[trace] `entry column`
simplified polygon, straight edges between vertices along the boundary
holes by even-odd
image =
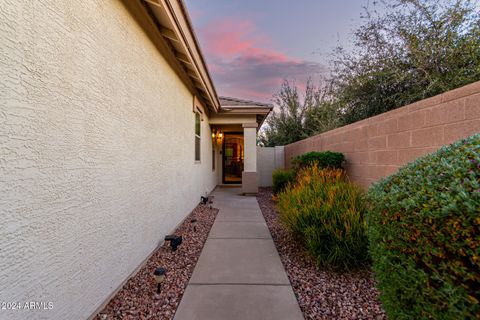
[[[242,173],[242,192],[245,194],[256,194],[258,191],[257,161],[257,152],[256,145],[257,129],[258,125],[255,121],[254,123],[243,123],[244,135],[244,169]]]

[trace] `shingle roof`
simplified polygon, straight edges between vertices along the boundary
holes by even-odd
[[[271,104],[258,102],[254,101],[235,98],[229,97],[219,97],[220,105],[223,106],[242,106],[263,107],[267,107],[271,108],[274,106]]]

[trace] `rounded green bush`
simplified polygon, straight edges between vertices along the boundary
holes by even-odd
[[[369,208],[367,216],[370,251],[384,307],[390,319],[480,319],[480,134],[459,141],[432,154],[422,157],[400,169],[397,173],[373,185],[368,192]]]
[[[296,157],[292,160],[292,164],[296,170],[298,170],[316,164],[320,168],[324,168],[337,169],[342,168],[345,158],[344,154],[338,152],[326,151],[316,152],[318,151],[313,151],[302,154]]]
[[[277,194],[284,190],[288,185],[294,183],[295,181],[296,174],[293,170],[285,169],[278,169],[273,172],[272,176],[273,184],[273,194]]]
[[[364,263],[368,258],[366,227],[364,218],[365,204],[362,190],[357,186],[346,181],[344,171],[340,169],[320,169],[316,165],[305,168],[299,172],[296,183],[279,194],[277,206],[280,213],[280,219],[285,226],[302,241],[308,251],[316,260],[320,266],[336,269],[342,269],[356,267]]]

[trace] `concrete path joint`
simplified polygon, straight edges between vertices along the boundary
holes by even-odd
[[[214,206],[220,209],[198,261],[178,309],[175,315],[175,320],[279,320],[291,320],[304,319],[283,266],[255,197],[246,197],[241,195],[241,188],[220,188],[215,189],[214,196]]]

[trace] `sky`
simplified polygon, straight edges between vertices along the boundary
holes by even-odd
[[[227,96],[265,102],[270,102],[273,94],[278,91],[283,79],[294,80],[301,89],[304,85],[309,77],[318,82],[322,75],[329,75],[329,57],[335,47],[340,44],[348,49],[351,45],[351,30],[361,23],[362,6],[368,5],[369,0],[193,0],[185,0],[198,39],[219,96]]]

